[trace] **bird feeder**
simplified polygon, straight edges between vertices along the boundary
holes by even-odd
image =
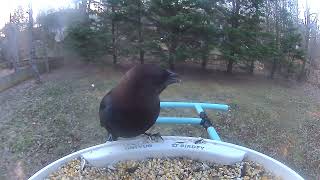
[[[229,111],[229,105],[220,104],[198,103],[176,102],[161,102],[160,104],[161,108],[195,108],[200,118],[180,117],[160,117],[157,119],[157,123],[162,124],[194,124],[203,126],[209,134],[210,139],[204,139],[197,137],[167,136],[163,136],[163,141],[147,141],[140,138],[122,139],[117,141],[109,142],[81,150],[61,158],[43,168],[28,179],[31,180],[37,180],[44,179],[51,173],[55,171],[64,164],[71,160],[79,157],[83,159],[91,165],[97,167],[107,167],[108,165],[127,160],[141,160],[149,158],[178,157],[182,156],[192,159],[212,162],[226,165],[230,165],[241,161],[245,158],[260,164],[267,170],[271,172],[276,176],[280,177],[285,180],[302,180],[303,178],[290,168],[278,161],[270,157],[251,149],[222,141],[205,112],[204,109],[211,109],[223,111]]]

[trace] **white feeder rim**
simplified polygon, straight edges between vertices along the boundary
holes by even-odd
[[[209,161],[222,164],[233,164],[241,161],[245,158],[263,165],[265,169],[280,177],[285,180],[303,180],[303,178],[291,169],[278,161],[270,157],[256,151],[240,146],[229,143],[207,139],[203,139],[203,141],[198,141],[202,138],[192,137],[170,136],[163,136],[164,141],[160,142],[155,142],[149,141],[145,138],[141,138],[127,139],[109,142],[91,147],[78,151],[59,159],[40,170],[28,179],[31,180],[41,180],[46,178],[51,173],[57,170],[60,166],[73,159],[78,157],[82,157],[91,165],[99,167],[105,167],[116,162],[126,160],[140,160],[148,158],[163,157],[181,157],[181,156],[196,160]]]

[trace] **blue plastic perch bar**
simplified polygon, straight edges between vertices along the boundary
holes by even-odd
[[[161,108],[195,108],[199,116],[202,111],[203,113],[205,108],[210,109],[226,111],[229,109],[229,105],[220,104],[200,103],[177,102],[176,102],[161,102],[160,104]],[[157,119],[157,123],[162,124],[166,123],[167,124],[193,124],[200,125],[203,121],[203,119],[199,118],[179,117],[160,117]],[[222,141],[214,128],[214,127],[211,126],[207,128],[207,131],[211,139]]]

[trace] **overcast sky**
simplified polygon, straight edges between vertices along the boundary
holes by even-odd
[[[32,5],[34,10],[34,18],[40,11],[44,11],[50,9],[57,9],[65,7],[71,7],[73,4],[73,0],[0,0],[0,27],[3,27],[4,24],[9,21],[9,17],[10,13],[11,12],[20,5],[24,7],[28,7],[28,2],[32,1]],[[314,12],[320,12],[320,0],[308,0],[313,13]],[[306,7],[305,6],[305,1],[307,0],[299,0],[299,6],[302,8]]]
[[[57,9],[67,7],[71,7],[73,4],[73,0],[31,0],[34,13],[34,19],[38,13],[42,11],[45,11],[49,9]],[[4,24],[9,21],[10,13],[11,11],[11,13],[20,5],[24,7],[28,7],[28,2],[29,4],[30,0],[0,0],[0,27],[3,27]]]

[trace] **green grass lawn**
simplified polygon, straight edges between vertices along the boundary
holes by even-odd
[[[104,68],[82,68],[77,67],[69,69],[59,69],[44,77],[45,81],[42,85],[36,85],[30,81],[23,83],[0,94],[0,131],[1,135],[0,154],[0,179],[27,178],[44,166],[63,156],[83,148],[102,143],[106,140],[106,131],[100,127],[98,117],[98,109],[101,98],[117,83],[124,71],[120,69]],[[232,111],[225,113],[207,110],[222,140],[245,146],[264,153],[281,161],[305,177],[311,179],[316,179],[320,171],[320,102],[302,88],[285,86],[279,83],[261,78],[253,78],[242,76],[238,77],[227,77],[213,73],[192,73],[180,71],[184,83],[177,85],[172,85],[161,94],[161,101],[196,101],[214,103],[225,103],[231,105]],[[163,135],[199,136],[207,137],[206,131],[199,127],[186,125],[182,126],[172,125],[156,125],[151,131],[159,132]],[[161,115],[188,116],[196,117],[196,113],[189,109],[162,109]],[[90,87],[93,82],[95,87]]]

